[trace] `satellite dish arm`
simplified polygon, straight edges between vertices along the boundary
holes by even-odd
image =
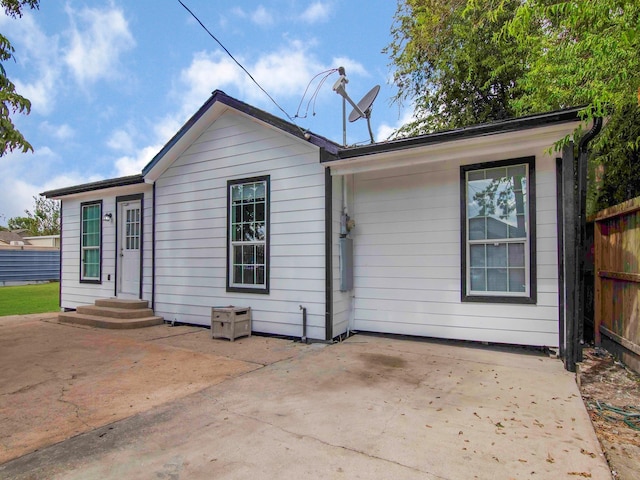
[[[345,75],[340,75],[340,77],[333,86],[333,90],[349,102],[349,103],[359,115],[366,118],[367,115],[360,108],[348,95],[345,88],[345,84],[349,82],[348,81]]]

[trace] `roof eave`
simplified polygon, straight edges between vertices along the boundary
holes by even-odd
[[[50,190],[40,193],[40,195],[49,198],[56,198],[83,193],[111,188],[140,184],[144,183],[144,177],[140,174],[92,182],[58,189]]]
[[[342,149],[338,151],[335,159],[327,158],[320,160],[326,162],[337,159],[343,160],[377,154],[397,151],[419,147],[496,134],[523,130],[561,123],[577,122],[581,120],[580,116],[581,106],[567,109],[488,123],[401,139],[368,145]]]

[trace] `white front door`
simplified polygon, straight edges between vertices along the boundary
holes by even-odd
[[[118,263],[117,296],[120,298],[129,298],[136,299],[140,298],[140,273],[142,237],[141,220],[141,204],[140,200],[133,200],[118,203],[118,223],[119,237],[117,246],[118,250]]]

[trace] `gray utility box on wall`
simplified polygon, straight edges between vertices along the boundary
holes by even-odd
[[[212,338],[226,338],[233,342],[237,337],[247,336],[251,336],[251,307],[241,307],[228,306],[226,307],[213,307],[211,313],[211,324]]]
[[[340,292],[348,291],[353,289],[353,240],[348,237],[340,237],[339,241],[340,255]]]

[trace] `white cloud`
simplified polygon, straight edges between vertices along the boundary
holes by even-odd
[[[53,125],[47,121],[43,121],[40,125],[41,130],[59,140],[69,140],[75,136],[75,130],[67,124],[57,125]]]
[[[0,158],[0,224],[6,225],[7,221],[13,217],[24,216],[25,209],[32,210],[34,203],[33,197],[44,191],[54,188],[92,181],[92,179],[78,173],[58,174],[52,177],[50,166],[56,164],[61,158],[48,147],[44,146],[36,149],[35,153],[10,153]]]
[[[362,64],[354,60],[347,57],[334,57],[332,60],[335,69],[336,68],[342,65],[345,69],[346,74],[348,78],[353,75],[370,76],[368,72]]]
[[[391,125],[384,123],[377,127],[377,132],[375,138],[377,142],[387,141],[399,128],[408,123],[415,120],[414,113],[414,105],[412,104],[406,107],[406,108],[400,115],[397,122],[393,125]]]
[[[320,2],[316,2],[311,5],[300,15],[300,19],[305,22],[309,23],[313,23],[324,22],[328,20],[331,12],[331,10],[328,4]]]
[[[149,162],[161,149],[162,145],[158,144],[145,147],[136,151],[132,156],[123,156],[117,159],[115,163],[117,174],[117,176],[124,176],[140,174],[142,170]]]
[[[107,9],[87,8],[77,11],[67,5],[67,11],[72,25],[69,34],[71,38],[69,47],[64,56],[64,61],[71,70],[78,83],[82,85],[102,79],[112,79],[118,76],[120,54],[135,46],[135,41],[130,31],[122,10],[112,7]]]
[[[13,79],[18,93],[30,100],[32,112],[36,112],[45,115],[50,113],[54,107],[56,92],[56,84],[60,76],[60,68],[57,60],[59,55],[58,36],[47,36],[40,28],[30,12],[25,12],[21,19],[12,19],[0,14],[0,23],[4,34],[13,39],[13,45],[16,49],[15,56],[17,62],[29,67],[33,78],[29,80],[17,78]]]
[[[195,54],[191,63],[180,75],[180,82],[187,87],[186,91],[180,90],[180,96],[182,104],[179,115],[185,118],[196,110],[210,95],[213,90],[223,88],[228,85],[235,85],[242,84],[244,72],[225,54],[219,51],[214,53],[200,52]]]
[[[251,21],[256,24],[260,26],[268,26],[274,23],[273,15],[266,10],[264,6],[260,5],[251,15]]]
[[[110,137],[107,141],[107,146],[113,150],[125,152],[134,150],[134,142],[130,132],[122,129],[117,129],[112,133]]]

